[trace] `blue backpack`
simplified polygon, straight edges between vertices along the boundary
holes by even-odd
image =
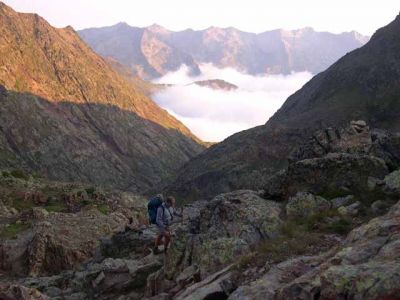
[[[150,224],[156,224],[157,212],[158,208],[161,206],[162,206],[162,201],[159,197],[155,197],[151,199],[150,199],[148,203],[148,212],[149,220]]]

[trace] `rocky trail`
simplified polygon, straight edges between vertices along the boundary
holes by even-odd
[[[330,128],[317,132],[291,155],[289,166],[266,182],[263,191],[240,190],[218,195],[210,201],[200,200],[184,205],[182,218],[175,221],[172,227],[174,234],[171,245],[166,254],[154,255],[151,250],[156,234],[154,226],[145,225],[146,213],[146,200],[133,194],[104,191],[92,187],[76,186],[31,178],[23,179],[11,176],[1,176],[0,187],[7,192],[2,202],[0,257],[0,299],[260,299],[400,299],[400,263],[400,159],[398,148],[399,135],[376,129],[370,129],[364,121],[355,121],[345,128]],[[5,226],[6,220],[14,222]],[[132,222],[127,226],[129,217]]]

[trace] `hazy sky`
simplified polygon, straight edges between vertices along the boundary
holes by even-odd
[[[390,22],[398,14],[400,7],[400,0],[337,0],[333,1],[313,0],[187,0],[55,0],[2,0],[16,10],[26,12],[35,12],[46,18],[53,25],[59,27],[71,25],[76,29],[109,25],[124,21],[134,26],[145,26],[157,23],[173,30],[179,30],[187,28],[203,29],[212,25],[222,27],[232,26],[247,31],[258,32],[278,28],[292,29],[310,26],[320,31],[338,32],[354,30],[370,36],[376,29]]]

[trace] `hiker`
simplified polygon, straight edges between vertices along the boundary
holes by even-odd
[[[158,202],[157,212],[156,213],[155,220],[150,220],[152,223],[157,225],[158,233],[155,243],[153,251],[154,254],[158,254],[159,250],[158,247],[162,244],[164,244],[164,252],[167,252],[171,236],[170,226],[173,220],[174,216],[178,216],[181,217],[182,215],[176,212],[175,207],[175,200],[173,197],[169,197],[164,201]],[[154,205],[156,204],[156,200],[152,199],[149,203],[149,216],[151,208],[154,212]],[[162,197],[158,197],[158,199],[163,199]]]

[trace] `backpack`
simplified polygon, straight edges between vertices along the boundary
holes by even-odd
[[[150,224],[156,224],[157,212],[158,208],[163,205],[161,204],[163,203],[159,197],[155,197],[151,199],[150,199],[148,203],[148,212],[149,220]]]

